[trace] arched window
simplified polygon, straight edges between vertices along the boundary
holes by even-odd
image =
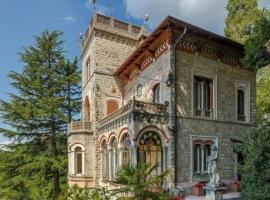
[[[239,121],[245,121],[246,118],[245,113],[245,94],[243,90],[242,89],[238,89],[237,92],[237,117]]]
[[[211,146],[213,143],[212,141],[207,142],[199,141],[194,141],[193,144],[193,163],[194,175],[200,176],[206,173],[208,169],[207,169],[208,167],[207,162],[207,158],[210,154],[211,150]]]
[[[114,180],[116,176],[118,165],[118,158],[117,145],[117,141],[115,137],[114,136],[111,140],[110,146],[111,148],[111,152],[110,150],[111,156],[110,155],[111,159],[111,170],[110,168],[111,172],[111,180]]]
[[[126,133],[123,138],[122,143],[122,165],[130,165],[131,163],[131,141],[130,137],[128,133]]]
[[[107,115],[108,115],[112,113],[117,110],[118,110],[119,106],[117,101],[113,100],[107,100]]]
[[[91,116],[90,113],[91,115],[90,110],[90,104],[88,96],[85,97],[84,106],[84,120],[86,121],[90,121],[91,120]]]
[[[153,91],[153,102],[156,103],[160,103],[160,84],[158,84],[154,86]]]
[[[138,159],[139,162],[143,162],[148,164],[152,166],[157,163],[159,163],[158,167],[154,173],[157,174],[161,173],[162,169],[162,143],[160,137],[154,132],[146,132],[148,133],[144,133],[139,140]]]
[[[82,152],[82,148],[80,147],[76,147],[75,150],[75,174],[78,175],[82,174],[83,172],[83,161]]]
[[[143,85],[139,84],[136,89],[136,95],[137,97],[141,97],[142,95],[142,86]]]

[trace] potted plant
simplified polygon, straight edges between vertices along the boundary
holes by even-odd
[[[194,186],[193,184],[192,191],[192,195],[197,196],[204,196],[204,191],[203,187],[205,186],[204,183],[199,181],[200,182],[197,182]]]
[[[234,192],[239,192],[240,190],[240,183],[238,179],[234,179],[233,181],[232,179],[231,186],[231,191]]]

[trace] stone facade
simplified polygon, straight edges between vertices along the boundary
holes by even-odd
[[[256,78],[254,72],[224,64],[220,62],[211,60],[198,55],[177,51],[177,91],[179,92],[177,96],[177,102],[178,108],[177,112],[179,132],[178,143],[179,146],[178,153],[181,163],[179,163],[179,177],[178,182],[193,182],[197,180],[192,171],[193,166],[192,155],[192,139],[206,137],[212,138],[216,141],[219,148],[221,167],[221,175],[223,180],[230,181],[233,177],[235,164],[232,138],[239,138],[248,131],[255,122],[256,100]],[[192,101],[192,76],[196,71],[214,75],[217,81],[217,92],[216,96],[217,106],[217,111],[215,119],[209,119],[194,117],[192,110],[193,110]],[[250,87],[250,121],[247,123],[237,122],[236,97],[236,82],[238,81],[249,83]]]
[[[172,169],[174,176],[164,182],[171,184],[191,184],[201,179],[208,179],[204,174],[207,170],[206,158],[208,153],[209,145],[217,144],[220,157],[222,179],[226,182],[232,180],[237,174],[237,155],[234,151],[234,140],[238,140],[254,126],[256,113],[255,72],[244,68],[239,61],[243,53],[243,49],[241,45],[227,39],[181,21],[170,17],[166,18],[156,30],[148,36],[143,27],[139,27],[108,17],[95,13],[82,43],[82,122],[72,122],[69,126],[68,140],[69,152],[69,185],[77,184],[82,187],[90,187],[96,185],[113,186],[112,182],[116,172],[122,164],[134,165],[141,161],[150,163],[159,162],[159,170]],[[244,105],[240,103],[242,97]],[[197,172],[202,173],[199,178]]]

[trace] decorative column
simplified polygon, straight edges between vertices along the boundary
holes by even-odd
[[[132,156],[133,160],[132,163],[133,166],[136,166],[138,162],[137,153],[138,146],[136,145],[135,145],[131,148],[132,150]]]
[[[112,161],[112,151],[111,148],[108,152],[109,156],[109,160],[108,167],[109,174],[107,175],[109,175],[108,179],[111,180],[112,180],[112,175],[111,171],[112,165],[111,167]]]

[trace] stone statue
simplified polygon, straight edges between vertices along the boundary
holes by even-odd
[[[219,171],[219,167],[218,152],[217,146],[215,144],[211,146],[211,150],[210,157],[209,155],[207,159],[208,167],[208,174],[210,178],[210,180],[207,186],[212,187],[220,187],[221,183]]]

